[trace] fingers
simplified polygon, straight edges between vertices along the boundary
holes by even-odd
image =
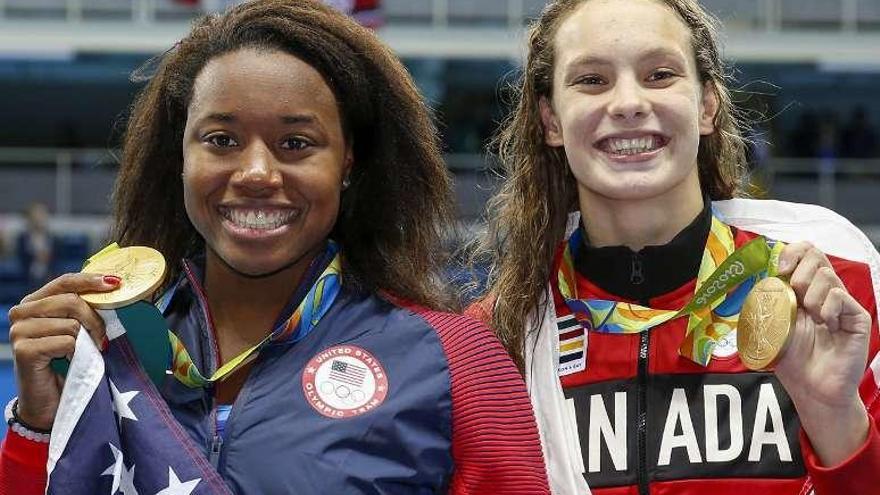
[[[825,254],[806,241],[787,245],[780,255],[779,268],[779,275],[790,275],[789,282],[795,293],[800,307],[814,322],[826,325],[831,332],[837,331],[841,326],[841,321],[846,321],[845,327],[849,330],[854,325],[861,329],[864,318],[870,326],[870,317],[857,301],[850,295]]]
[[[81,325],[79,321],[71,318],[64,319],[60,318],[51,319],[49,318],[40,318],[38,319],[27,319],[14,324],[10,330],[10,342],[13,344],[23,339],[36,339],[59,335],[67,335],[75,338],[79,331]]]
[[[82,274],[68,274],[52,281],[41,289],[27,297],[19,304],[10,309],[8,316],[10,323],[10,340],[37,339],[53,335],[75,335],[81,325],[88,330],[97,346],[101,347],[105,334],[105,326],[102,318],[76,293],[68,292],[53,294],[56,290],[69,289],[80,289],[91,286],[96,287],[102,284],[109,285],[100,275]],[[99,284],[94,280],[97,276]],[[45,297],[37,297],[42,293]]]
[[[842,282],[832,268],[827,266],[823,266],[813,271],[812,278],[807,281],[799,280],[799,287],[795,289],[796,295],[801,294],[798,298],[802,307],[814,321],[821,323],[826,321],[823,315],[823,309],[826,303],[830,293],[834,290],[838,290],[849,296]],[[794,289],[794,282],[792,286]]]
[[[805,258],[822,259],[827,263],[827,259],[822,252],[817,249],[809,242],[797,242],[785,246],[780,254],[779,259],[778,271],[780,275],[787,276],[791,275],[802,262]]]
[[[807,242],[799,242],[786,246],[780,254],[778,272],[781,276],[788,276],[790,284],[798,297],[798,301],[802,303],[810,288],[822,268],[828,268],[827,273],[823,270],[819,280],[826,281],[829,274],[836,283],[840,283],[838,278],[831,268],[831,263],[823,253]]]
[[[23,303],[13,307],[9,312],[9,321],[14,325],[19,322],[29,319],[47,319],[56,318],[77,320],[94,335],[100,334],[102,337],[105,330],[103,319],[81,298],[77,295],[72,293],[66,293],[48,297],[30,302]]]
[[[29,302],[45,298],[52,295],[67,293],[105,292],[114,289],[118,286],[120,281],[118,277],[89,273],[67,273],[51,281],[33,293],[26,296],[22,299],[22,303]]]
[[[841,330],[857,333],[870,331],[871,321],[871,316],[844,288],[834,287],[829,290],[820,310],[820,321],[824,322],[829,331],[834,332]]]
[[[16,367],[26,366],[33,370],[41,370],[48,367],[51,360],[55,358],[60,358],[72,355],[75,348],[76,338],[69,335],[54,335],[36,339],[21,339],[11,344],[15,358]],[[19,370],[20,375],[25,370]]]

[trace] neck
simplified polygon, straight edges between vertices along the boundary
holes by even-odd
[[[264,339],[272,330],[273,324],[301,282],[315,255],[306,256],[296,264],[270,276],[258,278],[250,278],[238,273],[230,267],[211,250],[207,250],[204,286],[208,304],[210,308],[223,363]]]
[[[634,199],[619,199],[604,197],[587,190],[579,185],[579,206],[585,228],[591,244],[596,247],[615,246],[624,245],[637,252],[646,246],[667,244],[699,215],[703,207],[703,200],[696,171],[673,189],[655,197]]]

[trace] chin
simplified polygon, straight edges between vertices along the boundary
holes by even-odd
[[[658,181],[652,177],[638,176],[636,177],[618,177],[605,180],[599,180],[595,177],[578,180],[580,189],[586,191],[589,195],[612,200],[621,200],[634,201],[651,199],[660,196],[674,188],[663,181]]]
[[[251,256],[235,255],[237,256],[219,255],[218,257],[227,268],[238,275],[250,278],[258,278],[276,274],[285,270],[296,264],[298,260],[285,258],[281,259],[270,259],[263,255],[255,254]]]

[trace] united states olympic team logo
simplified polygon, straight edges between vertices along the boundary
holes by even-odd
[[[371,354],[361,347],[350,345],[338,345],[320,352],[308,362],[302,376],[302,385],[305,398],[314,409],[326,417],[335,418],[349,418],[363,414],[383,404],[388,392],[388,380],[384,369],[379,361]]]

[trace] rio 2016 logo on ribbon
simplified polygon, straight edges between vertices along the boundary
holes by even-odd
[[[729,281],[735,281],[735,284],[741,283],[740,279],[746,271],[744,264],[740,261],[735,261],[714,279],[707,286],[704,290],[700,290],[701,294],[695,299],[695,303],[699,306],[704,306],[709,301],[714,300],[715,296],[726,293],[730,290],[730,286],[734,284],[728,284]]]
[[[302,376],[302,389],[307,402],[319,413],[329,418],[340,419],[354,417],[368,412],[380,406],[388,395],[388,378],[382,365],[373,355],[361,347],[350,345],[338,345],[325,350],[312,357],[307,364]]]

